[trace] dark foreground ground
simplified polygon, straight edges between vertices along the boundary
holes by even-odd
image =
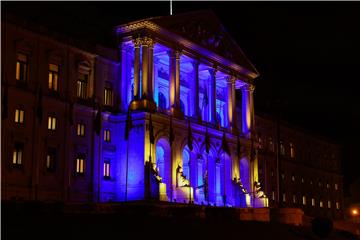
[[[221,211],[209,213],[206,218],[193,217],[186,208],[182,208],[174,210],[167,214],[162,216],[157,216],[146,207],[142,206],[123,206],[121,211],[101,213],[92,211],[78,211],[74,214],[74,208],[66,210],[62,207],[48,208],[41,205],[21,207],[21,208],[6,204],[2,204],[2,239],[78,239],[169,239],[258,239],[287,239],[291,240],[306,239],[321,239],[313,234],[310,227],[299,227],[270,222],[238,221],[232,217],[227,213],[223,214]],[[357,239],[356,237],[346,232],[337,231],[333,230],[327,239]],[[129,211],[124,211],[124,209],[132,209]]]

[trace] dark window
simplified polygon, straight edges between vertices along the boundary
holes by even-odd
[[[54,148],[49,148],[47,153],[46,160],[46,170],[50,172],[51,172],[55,171],[56,167],[56,149]]]
[[[159,106],[160,110],[166,110],[166,99],[163,93],[159,92]]]
[[[185,106],[183,102],[183,101],[180,100],[180,108],[181,112],[185,114]]]

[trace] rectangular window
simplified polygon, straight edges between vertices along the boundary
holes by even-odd
[[[295,182],[295,176],[293,174],[291,178],[292,182]]]
[[[55,131],[56,129],[56,121],[57,121],[56,117],[50,116],[48,118],[48,130],[52,130]]]
[[[77,97],[82,99],[86,99],[87,97],[87,92],[88,76],[87,74],[79,73],[79,77],[77,81]]]
[[[306,205],[306,196],[303,196],[302,199],[302,204],[305,205]]]
[[[293,202],[295,205],[296,201],[296,196],[297,195],[293,194]]]
[[[84,174],[84,170],[85,170],[84,166],[85,160],[85,156],[83,154],[79,154],[76,160],[76,173],[80,175],[83,174]]]
[[[105,178],[110,178],[110,159],[109,161],[108,159],[104,161],[104,167],[103,172],[104,170],[103,174]]]
[[[284,145],[282,141],[280,141],[280,151],[281,155],[285,155],[285,149]]]
[[[336,209],[339,210],[340,209],[340,205],[339,202],[336,202]]]
[[[295,151],[294,146],[291,142],[290,145],[290,156],[291,158],[295,158]]]
[[[15,166],[21,166],[23,161],[24,144],[22,143],[15,143],[15,147],[14,147],[12,163]]]
[[[59,66],[54,64],[49,64],[49,71],[48,82],[48,86],[49,90],[54,91],[58,91],[58,87],[59,73]]]
[[[335,190],[338,190],[338,184],[336,182],[334,186]]]
[[[77,136],[81,136],[84,137],[85,135],[85,124],[82,123],[78,123],[77,126]]]
[[[329,209],[330,207],[331,209],[331,201],[328,201],[327,205]]]
[[[313,198],[312,197],[311,201],[313,208],[315,205],[315,199]]]
[[[273,138],[269,138],[269,150],[272,152],[274,152],[274,145],[272,139]]]
[[[113,92],[111,88],[107,87],[104,90],[104,105],[108,106],[112,106],[113,104]]]
[[[321,209],[322,207],[323,209],[323,201],[321,199],[319,203]]]
[[[46,170],[50,172],[55,171],[56,161],[56,149],[52,148],[49,148],[47,153],[46,160]]]
[[[106,142],[110,142],[111,140],[110,130],[106,129],[105,131],[104,129],[104,141]]]
[[[282,201],[285,202],[286,202],[286,193],[283,193],[282,196]]]
[[[16,58],[17,58],[16,63],[16,80],[20,82],[25,82],[27,81],[28,67],[28,59],[26,55],[19,53],[17,53]]]
[[[272,191],[272,200],[275,201],[275,191]]]
[[[18,109],[16,109],[15,112],[15,120],[14,118],[15,123],[18,123],[23,124],[24,122],[24,110]]]

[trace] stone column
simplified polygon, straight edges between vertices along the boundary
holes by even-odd
[[[210,120],[212,123],[216,123],[216,71],[217,71],[215,67],[211,69],[209,69],[210,77],[210,82],[211,90],[209,96],[211,101],[210,102]]]
[[[149,92],[149,86],[148,82],[149,74],[149,54],[148,49],[149,41],[147,37],[144,37],[142,40],[142,94],[141,99],[147,99],[149,98],[148,94]]]
[[[250,137],[252,128],[254,127],[253,124],[254,115],[253,104],[253,92],[255,88],[253,85],[247,84],[242,87],[241,86],[242,96],[242,131],[249,139]]]
[[[158,99],[159,94],[158,77],[158,59],[155,58],[154,61],[154,72],[153,70],[154,82],[153,90],[154,96],[153,96],[155,103],[156,101],[159,105],[159,97]]]
[[[141,39],[139,38],[137,38],[133,40],[134,46],[134,99],[137,100],[140,98],[140,53]]]
[[[149,64],[148,69],[149,69],[148,88],[148,99],[152,101],[154,100],[154,59],[153,61],[154,55],[154,42],[152,39],[148,38],[148,52]]]
[[[193,80],[191,83],[191,94],[192,112],[192,116],[198,118],[202,115],[201,114],[199,107],[199,64],[200,64],[198,60],[194,60],[192,63],[193,69]]]
[[[169,57],[169,107],[170,111],[174,106],[175,108],[175,56],[174,51],[170,50],[168,53]]]
[[[228,76],[227,79],[227,104],[228,124],[228,128],[229,128],[233,131],[237,130],[236,129],[236,109],[235,90],[235,77],[231,76]]]
[[[176,88],[175,97],[175,105],[177,109],[180,109],[180,51],[175,51],[175,90]]]

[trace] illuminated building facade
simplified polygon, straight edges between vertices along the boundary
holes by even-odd
[[[301,130],[281,125],[279,139],[277,134],[275,121],[254,114],[253,98],[254,80],[259,74],[234,41],[226,32],[214,15],[208,12],[199,12],[181,15],[146,19],[115,27],[118,43],[116,48],[88,45],[21,20],[8,14],[2,22],[2,182],[2,199],[78,202],[118,202],[154,199],[165,201],[221,206],[246,207],[282,206],[303,208],[306,214],[313,216],[330,213],[334,216],[341,216],[342,202],[342,179],[340,173],[340,155],[337,145],[315,138]],[[284,180],[280,179],[281,193],[277,190],[277,153],[279,153],[280,173],[284,173]],[[235,91],[242,96],[235,101]]]
[[[253,150],[257,146],[253,138],[254,118],[253,100],[254,80],[259,74],[234,41],[227,33],[213,14],[207,11],[187,14],[147,19],[119,26],[115,30],[119,43],[117,49],[95,46],[78,45],[75,41],[18,20],[10,15],[1,23],[4,29],[2,51],[7,61],[2,61],[3,108],[2,134],[3,142],[2,155],[3,199],[110,202],[156,199],[161,201],[182,202],[217,206],[256,207],[267,207],[267,199],[261,190],[258,179],[257,159]],[[241,108],[236,108],[235,97],[236,88],[242,93]]]

